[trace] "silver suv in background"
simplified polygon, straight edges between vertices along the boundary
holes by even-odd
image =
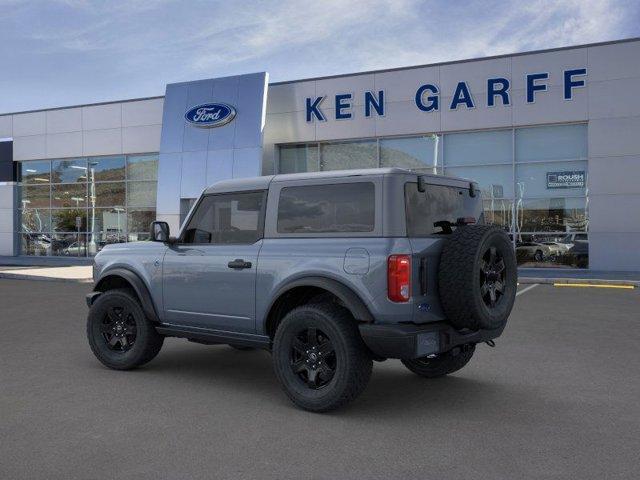
[[[357,398],[370,378],[373,360],[400,359],[410,371],[430,379],[460,370],[471,358],[478,343],[491,342],[502,333],[516,296],[516,259],[509,237],[500,229],[483,224],[482,201],[476,184],[464,179],[420,174],[399,168],[282,175],[223,181],[205,189],[176,237],[171,237],[167,223],[155,222],[150,226],[153,241],[107,245],[95,258],[94,291],[87,296],[89,311],[86,334],[93,352],[102,363],[113,369],[132,369],[156,357],[166,337],[180,337],[204,344],[227,344],[239,349],[262,348],[271,351],[276,375],[292,402],[309,411],[328,411]]]

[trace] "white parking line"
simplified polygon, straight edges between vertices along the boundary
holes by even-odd
[[[518,296],[534,288],[540,284],[533,284],[521,290],[516,293],[516,296]]]

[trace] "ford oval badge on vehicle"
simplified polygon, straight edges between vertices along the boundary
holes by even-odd
[[[194,126],[211,128],[218,127],[225,125],[232,121],[236,117],[236,112],[235,108],[227,104],[221,103],[210,103],[208,104],[203,104],[192,107],[185,114],[185,119]]]

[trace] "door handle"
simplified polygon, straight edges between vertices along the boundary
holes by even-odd
[[[242,259],[236,259],[228,263],[228,267],[234,269],[247,269],[252,267],[252,263],[250,262],[245,261]]]

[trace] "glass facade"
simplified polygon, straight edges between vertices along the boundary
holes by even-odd
[[[473,179],[478,182],[484,198],[485,221],[500,226],[511,235],[520,266],[537,267],[588,267],[587,124],[567,124],[511,129],[355,140],[350,142],[324,142],[279,146],[278,173],[381,167],[399,167]]]
[[[148,239],[149,225],[156,217],[156,201],[158,154],[24,161],[20,165],[20,239],[22,255],[85,257],[94,255],[107,244]]]

